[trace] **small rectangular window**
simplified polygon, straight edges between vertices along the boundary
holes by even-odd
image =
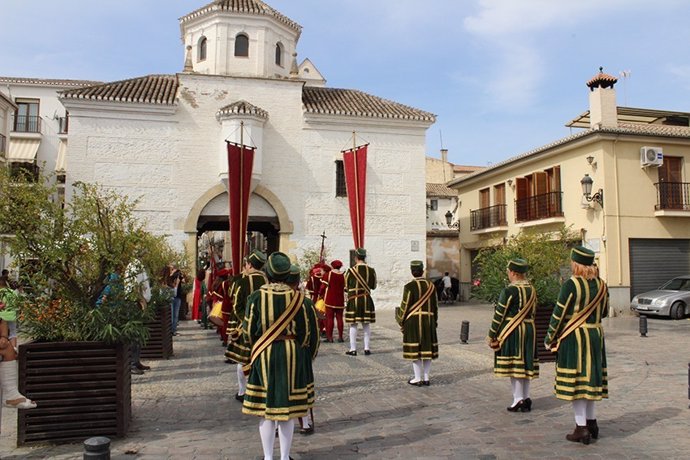
[[[430,202],[430,207],[429,209],[434,211],[438,210],[438,200],[436,199],[431,199]]]
[[[341,160],[335,160],[336,168],[336,197],[347,197],[347,190],[345,178],[344,167],[344,162]]]

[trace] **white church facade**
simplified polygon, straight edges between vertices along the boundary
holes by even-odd
[[[179,19],[185,63],[183,72],[170,75],[150,75],[63,91],[59,94],[70,120],[65,179],[67,200],[75,181],[95,182],[140,200],[138,211],[152,231],[166,235],[178,248],[184,245],[194,261],[199,237],[208,230],[228,230],[228,197],[223,180],[227,175],[226,140],[256,147],[249,212],[248,231],[262,233],[268,253],[279,249],[299,259],[304,250],[320,246],[323,231],[330,256],[348,262],[353,243],[341,151],[368,142],[365,246],[381,283],[375,294],[378,308],[393,308],[399,300],[402,284],[409,279],[409,260],[426,258],[425,136],[435,119],[433,114],[355,90],[330,88],[312,62],[306,59],[298,66],[295,55],[302,27],[259,0],[218,0]]]

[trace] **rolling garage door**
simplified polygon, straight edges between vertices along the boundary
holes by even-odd
[[[673,277],[690,274],[690,240],[686,239],[630,239],[631,297],[640,293],[657,288]]]

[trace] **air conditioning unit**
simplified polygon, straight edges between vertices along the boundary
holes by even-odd
[[[641,167],[654,166],[658,167],[663,165],[663,151],[661,147],[651,147],[645,146],[641,147],[640,154]]]

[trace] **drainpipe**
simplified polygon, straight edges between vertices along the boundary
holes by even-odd
[[[622,258],[623,260],[622,251],[621,224],[620,195],[619,168],[617,156],[616,145],[620,137],[617,134],[613,144],[614,172],[614,178],[616,186],[616,198],[615,202],[616,210],[616,220],[618,247],[618,286],[622,286]]]

